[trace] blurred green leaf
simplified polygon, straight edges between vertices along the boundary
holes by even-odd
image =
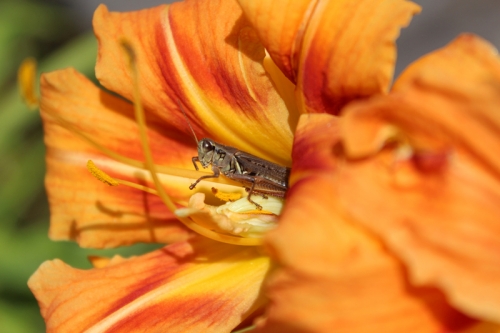
[[[68,242],[53,242],[47,237],[48,221],[48,209],[44,192],[43,181],[45,172],[43,135],[39,112],[31,112],[22,102],[16,85],[13,81],[11,86],[4,90],[0,98],[0,122],[1,126],[0,137],[0,174],[2,181],[0,194],[0,332],[18,333],[33,332],[43,332],[44,324],[39,312],[37,303],[26,284],[29,277],[43,261],[59,257],[73,266],[85,268],[91,267],[86,258],[89,253],[110,256],[121,251],[93,251],[80,249],[76,244]],[[40,62],[40,70],[44,72],[71,66],[93,79],[93,74],[97,50],[97,43],[92,33],[87,33],[67,43]],[[125,256],[159,246],[139,246],[123,250]],[[4,14],[0,7],[0,17]]]
[[[151,251],[156,249],[162,245],[155,244],[137,244],[132,246],[115,249],[99,250],[78,248],[80,247],[74,242],[54,242],[49,240],[47,236],[48,221],[46,220],[42,223],[36,223],[29,227],[20,230],[15,233],[0,229],[0,252],[4,253],[0,258],[0,268],[2,272],[0,276],[0,294],[20,295],[22,294],[31,295],[26,285],[28,279],[34,272],[44,261],[58,258],[72,266],[80,268],[91,268],[91,264],[87,259],[88,255],[96,255],[110,257],[117,254],[127,257]]]
[[[40,311],[38,310],[37,302],[30,302],[27,300],[16,300],[15,302],[11,301],[6,302],[5,300],[0,299],[0,332],[17,333],[30,333],[43,332],[44,322],[40,315],[33,315]]]
[[[45,171],[44,164],[39,162],[44,160],[45,148],[43,142],[40,140],[32,144],[19,144],[18,147],[22,153],[20,154],[9,154],[10,158],[3,162],[3,167],[2,174],[9,175],[3,181],[0,191],[0,220],[4,229],[11,229],[17,221],[24,210],[36,197],[39,191],[43,186],[43,179]]]
[[[22,59],[28,56],[41,56],[51,44],[59,43],[76,32],[71,21],[70,12],[63,7],[52,5],[46,3],[21,0],[2,0],[0,3],[0,86],[15,72]]]
[[[52,242],[47,235],[49,217],[43,182],[45,172],[43,134],[39,113],[31,111],[23,104],[15,82],[11,80],[0,93],[0,174],[2,181],[0,194],[0,332],[21,333],[44,331],[44,325],[36,301],[27,286],[27,280],[44,261],[59,258],[74,267],[91,268],[87,255],[111,256],[118,254],[127,257],[151,251],[161,246],[157,244],[139,244],[129,247],[107,250],[96,250],[82,249],[72,242]],[[60,39],[61,23],[54,22],[64,12],[54,7],[50,8],[29,1],[15,1],[0,2],[0,88],[4,79],[9,77],[25,56],[40,54],[31,40],[20,42],[25,44],[20,52],[18,40],[34,38],[56,41]],[[69,67],[73,67],[88,77],[95,81],[94,70],[97,51],[97,43],[93,34],[89,32],[73,39],[40,61],[39,73]]]
[[[0,123],[2,127],[2,131],[0,131],[0,155],[4,155],[8,150],[20,144],[27,131],[33,128],[40,123],[39,114],[29,111],[22,101],[18,90],[17,85],[7,90],[7,92],[1,96],[0,103]],[[73,67],[87,76],[94,77],[93,73],[97,51],[97,43],[92,33],[88,33],[77,38],[68,43],[63,47],[42,61],[40,65],[40,70],[44,72],[67,67]]]

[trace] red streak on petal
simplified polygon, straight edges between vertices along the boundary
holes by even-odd
[[[436,152],[416,152],[412,157],[415,164],[420,171],[425,172],[438,172],[443,171],[446,166],[447,166],[450,155],[450,151],[440,151]]]
[[[327,171],[336,170],[337,161],[335,158],[336,149],[338,149],[339,137],[339,131],[338,118],[330,115],[303,115],[300,121],[296,133],[292,154],[293,162],[292,175],[292,179],[295,179],[297,175],[304,171],[311,172]],[[302,123],[307,123],[307,125],[299,125]]]
[[[162,22],[158,22],[155,28],[155,38],[158,56],[157,57],[157,64],[162,77],[162,89],[169,98],[171,98],[173,103],[182,102],[188,117],[190,123],[198,137],[205,137],[210,135],[205,129],[205,126],[197,121],[197,117],[193,117],[193,111],[190,110],[190,105],[186,103],[189,99],[185,96],[189,93],[189,89],[181,85],[181,81],[178,76],[178,71],[171,56],[164,56],[171,52],[168,48],[166,38],[169,38],[165,33]],[[189,132],[188,125],[179,110],[179,113],[172,112],[169,116],[177,116],[178,120],[175,121],[182,125],[178,126],[184,128]],[[172,15],[170,9],[168,12],[169,20],[172,20]],[[177,97],[178,101],[172,100]],[[175,107],[178,108],[177,104]]]
[[[141,275],[146,275],[145,279],[139,279],[124,292],[125,296],[114,303],[104,315],[103,318],[111,314],[145,294],[159,287],[168,283],[172,276],[186,268],[186,265],[189,265],[189,259],[192,258],[193,254],[186,243],[174,243],[168,247],[156,252],[154,256],[150,256],[149,260],[153,261],[164,260],[163,264],[159,265],[154,265],[148,270],[141,271]],[[166,254],[170,258],[165,257]],[[185,261],[185,265],[181,263]]]
[[[190,297],[179,299],[173,299],[144,308],[130,316],[124,318],[111,327],[109,331],[114,332],[130,332],[132,328],[135,330],[154,331],[160,329],[168,329],[168,332],[187,332],[197,328],[199,329],[203,328],[209,331],[215,331],[216,327],[225,326],[231,315],[234,301],[227,298],[221,295],[212,294],[209,294],[197,297]]]
[[[220,4],[213,2],[185,2],[172,5],[169,9],[169,22],[175,45],[189,74],[206,97],[212,101],[218,101],[220,105],[228,104],[230,109],[240,112],[246,116],[253,118],[262,116],[262,105],[266,105],[268,97],[266,89],[256,90],[257,95],[255,100],[249,95],[249,87],[243,78],[243,71],[247,74],[252,84],[252,80],[257,80],[256,83],[260,83],[249,64],[253,61],[259,62],[265,56],[264,49],[256,35],[254,39],[248,30],[249,24],[242,15],[241,10],[236,4],[227,2]],[[180,96],[185,95],[189,87],[176,87],[178,80],[170,87]],[[168,71],[162,70],[165,80],[168,81],[166,74],[171,76],[176,70],[172,62],[168,60]]]
[[[355,100],[359,100],[367,97],[354,91],[344,90],[342,95],[332,95],[328,90],[328,88],[325,73],[319,71],[309,70],[304,70],[303,79],[303,86],[306,87],[303,91],[309,112],[326,113],[337,115],[340,113],[341,108],[351,101]],[[307,56],[304,66],[306,68],[314,68],[318,66],[316,57],[311,56]],[[337,78],[338,81],[342,81],[342,78]]]

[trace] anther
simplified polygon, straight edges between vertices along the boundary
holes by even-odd
[[[37,67],[36,60],[33,58],[28,58],[23,61],[19,67],[18,72],[18,82],[21,96],[26,104],[30,109],[36,109],[39,104],[39,99],[35,91],[35,83],[36,79]]]
[[[213,187],[211,189],[213,194],[219,199],[226,202],[233,202],[241,198],[242,196],[242,194],[238,192],[236,192],[232,193],[219,191],[219,190]]]
[[[87,163],[87,168],[92,175],[100,181],[107,184],[111,186],[116,186],[120,184],[120,183],[108,175],[103,171],[98,168],[93,162],[94,161],[90,160]]]

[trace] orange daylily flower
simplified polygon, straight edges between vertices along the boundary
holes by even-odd
[[[395,38],[420,7],[404,0],[310,1],[225,0],[221,1],[192,0],[130,13],[111,13],[102,5],[94,15],[94,29],[100,45],[96,73],[101,84],[134,104],[99,88],[71,68],[43,75],[41,105],[47,148],[47,187],[51,211],[50,238],[76,241],[83,247],[107,248],[141,242],[174,243],[152,253],[129,259],[91,258],[95,268],[88,271],[74,269],[57,260],[44,263],[29,281],[47,324],[47,332],[160,331],[176,332],[197,331],[229,332],[268,302],[260,288],[270,268],[270,259],[257,248],[224,244],[196,235],[195,231],[205,230],[216,239],[253,244],[255,231],[271,229],[266,224],[253,227],[240,211],[229,214],[203,203],[203,193],[210,204],[211,188],[243,193],[241,186],[224,180],[201,182],[194,197],[188,186],[202,174],[194,172],[191,160],[198,153],[181,108],[185,109],[197,137],[207,137],[283,165],[292,166],[291,185],[278,227],[267,235],[266,248],[279,267],[271,276],[267,290],[270,302],[264,317],[257,321],[259,330],[273,332],[309,331],[388,332],[414,331],[429,332],[464,329],[476,319],[496,320],[489,307],[494,297],[473,303],[489,289],[470,295],[462,284],[469,285],[477,276],[458,278],[460,261],[447,262],[452,270],[434,266],[445,261],[431,251],[434,243],[415,242],[407,249],[401,250],[402,236],[394,225],[402,216],[392,214],[394,193],[379,183],[380,158],[385,156],[388,138],[399,144],[397,152],[413,146],[411,158],[431,165],[430,180],[445,163],[455,141],[427,135],[434,132],[415,120],[394,115],[418,99],[411,94],[428,93],[429,107],[450,107],[442,90],[443,103],[436,103],[432,94],[408,84],[418,75],[441,64],[436,60],[418,62],[403,75],[387,96],[395,62]],[[140,100],[146,111],[147,135],[161,187],[152,181],[134,116]],[[90,178],[86,165],[88,160],[113,177],[154,189],[147,192],[127,187],[108,187]],[[418,228],[444,217],[439,229],[445,232],[454,216],[435,214],[433,209],[421,220],[407,222]],[[139,81],[138,87],[120,43],[125,39],[134,50]],[[494,163],[479,155],[488,172],[463,173],[475,189],[475,176],[491,179]],[[406,216],[422,217],[421,207],[402,202],[397,207],[407,207]],[[155,195],[163,189],[175,205],[176,213],[165,206],[165,199]],[[486,262],[480,281],[487,282],[489,265],[494,258],[473,257]],[[357,211],[354,188],[367,198]],[[489,220],[477,231],[493,230],[495,224]],[[263,223],[275,223],[272,214],[257,218]],[[280,208],[269,206],[270,213],[279,214]],[[430,117],[438,129],[442,120]],[[479,75],[465,78],[474,84]],[[471,91],[468,102],[477,103]],[[397,158],[394,165],[410,161]],[[429,193],[417,188],[419,196]],[[101,173],[90,164],[93,174]]]

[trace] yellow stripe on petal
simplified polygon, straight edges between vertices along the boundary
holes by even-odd
[[[137,46],[137,58],[140,77],[146,82],[141,89],[141,98],[147,111],[160,117],[167,123],[183,131],[187,136],[191,136],[188,126],[178,106],[178,99],[182,103],[198,137],[209,137],[226,145],[230,145],[258,156],[285,165],[289,165],[293,132],[297,119],[295,108],[287,99],[288,89],[274,89],[276,75],[268,75],[264,66],[265,52],[256,34],[243,19],[241,10],[237,4],[231,1],[217,2],[193,1],[173,4],[169,7],[159,7],[143,11],[126,13],[110,13],[103,6],[97,10],[94,19],[94,26],[99,40],[100,54],[96,70],[100,82],[106,87],[131,100],[132,94],[130,77],[127,73],[125,63],[121,61],[115,40],[125,37]]]
[[[58,260],[45,262],[29,280],[29,285],[39,302],[48,332],[102,332],[106,331],[121,332],[141,331],[176,332],[228,332],[265,303],[265,299],[261,292],[261,286],[270,266],[269,259],[261,255],[256,248],[233,246],[199,238],[186,242],[178,243],[145,255],[124,260],[112,259],[113,264],[98,269],[78,270],[70,267]]]
[[[247,27],[241,19],[241,9],[234,3],[224,2],[223,7],[207,5],[206,12],[216,11],[213,18],[206,14],[202,16],[196,15],[196,11],[201,10],[199,6],[194,7],[187,3],[177,4],[171,7],[171,12],[166,23],[169,28],[166,32],[167,47],[174,65],[172,69],[179,72],[180,86],[184,87],[182,94],[186,96],[195,114],[211,138],[271,161],[289,166],[291,147],[292,132],[295,126],[296,116],[288,114],[294,110],[288,110],[286,103],[274,87],[274,83],[264,68],[265,51],[253,30]],[[193,41],[185,38],[192,35],[198,24],[208,28],[200,31],[207,35],[200,36],[199,47],[193,48]],[[186,16],[193,16],[194,21],[201,19],[196,25],[186,25]],[[228,21],[227,28],[220,29],[225,26],[220,21],[221,17]],[[209,62],[201,68],[197,65],[201,61]]]

